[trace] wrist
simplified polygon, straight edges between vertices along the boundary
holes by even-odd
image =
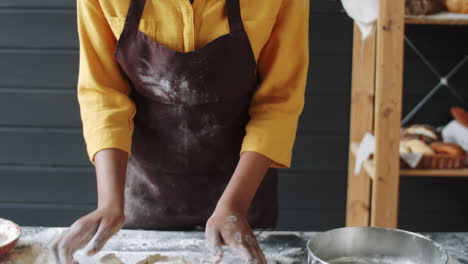
[[[241,199],[237,199],[230,197],[224,197],[224,194],[223,197],[219,200],[215,209],[215,212],[230,213],[230,214],[235,213],[239,214],[246,215],[250,206],[250,203],[245,202],[247,201],[242,201]]]
[[[102,198],[98,199],[97,209],[113,210],[118,211],[123,211],[124,209],[124,199],[125,198],[116,196],[114,197],[110,197]]]
[[[124,207],[124,194],[126,173],[127,161],[128,157],[126,152],[116,149],[105,149],[98,152],[95,157],[97,184],[98,198],[98,208],[101,208],[113,210],[123,211]]]

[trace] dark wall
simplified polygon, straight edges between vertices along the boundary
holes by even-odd
[[[2,0],[0,7],[0,217],[9,218],[23,225],[65,226],[95,207],[96,194],[94,173],[86,157],[76,96],[78,56],[75,0]],[[280,229],[305,230],[323,230],[343,226],[345,221],[346,180],[351,72],[352,22],[343,12],[339,0],[311,0],[310,35],[310,64],[306,106],[300,122],[292,169],[280,171]],[[457,230],[468,231],[468,212],[467,179],[426,179],[402,178],[401,197],[400,227],[418,231],[442,231]],[[407,34],[444,74],[453,64],[468,53],[468,28],[443,26],[407,26]],[[406,54],[404,112],[408,111],[438,81],[408,48]],[[428,122],[438,126],[450,121],[448,108],[456,102],[444,88],[416,117],[414,122]],[[454,76],[452,84],[468,98],[468,64]]]

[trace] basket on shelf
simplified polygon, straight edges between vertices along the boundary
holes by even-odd
[[[461,169],[466,167],[466,156],[464,155],[437,154],[435,155],[423,155],[419,163],[414,169]],[[407,165],[407,163],[400,159],[400,167],[403,169],[410,169],[410,166]]]

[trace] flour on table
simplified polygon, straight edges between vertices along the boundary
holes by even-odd
[[[137,262],[136,264],[144,264],[163,263],[182,264],[186,264],[186,263],[183,259],[175,257],[170,257],[164,256],[157,254],[153,255],[151,255],[142,260]]]
[[[21,235],[21,238],[17,244],[18,248],[25,247],[27,247],[33,245],[39,246],[43,248],[47,248],[55,239],[55,238],[62,233],[59,230],[55,229],[42,228],[38,228],[39,232],[35,232],[33,233],[23,230],[24,231]]]
[[[113,253],[110,253],[100,258],[97,264],[162,264],[166,263],[177,264],[187,264],[182,258],[165,256],[158,254],[150,255],[143,259],[135,263],[125,263],[120,259]]]
[[[2,259],[0,259],[0,264],[51,264],[56,263],[49,254],[49,251],[36,244],[33,245],[17,248],[14,249]],[[148,256],[144,259],[137,262],[136,264],[161,264],[167,263],[176,264],[187,264],[182,258],[165,256],[158,254]],[[134,264],[136,263],[125,263],[117,257],[114,253],[110,253],[103,256],[98,260],[97,264]]]
[[[53,262],[49,260],[49,255],[47,250],[37,245],[33,245],[29,246],[20,248],[16,248],[9,252],[1,262],[3,264],[49,264]]]

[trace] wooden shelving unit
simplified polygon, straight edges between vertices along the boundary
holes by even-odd
[[[348,190],[346,226],[377,226],[393,228],[397,227],[399,184],[400,176],[437,177],[468,177],[468,169],[454,170],[435,170],[399,169],[400,160],[399,155],[400,130],[402,102],[404,50],[404,29],[406,24],[449,25],[468,25],[468,15],[463,15],[444,13],[428,16],[405,16],[404,11],[405,0],[380,0],[380,9],[376,29],[366,40],[362,41],[358,27],[354,25],[351,105],[350,124],[350,138],[348,172]],[[372,131],[376,139],[375,150],[372,160],[365,161],[359,175],[354,174],[355,155],[358,143],[366,132]]]

